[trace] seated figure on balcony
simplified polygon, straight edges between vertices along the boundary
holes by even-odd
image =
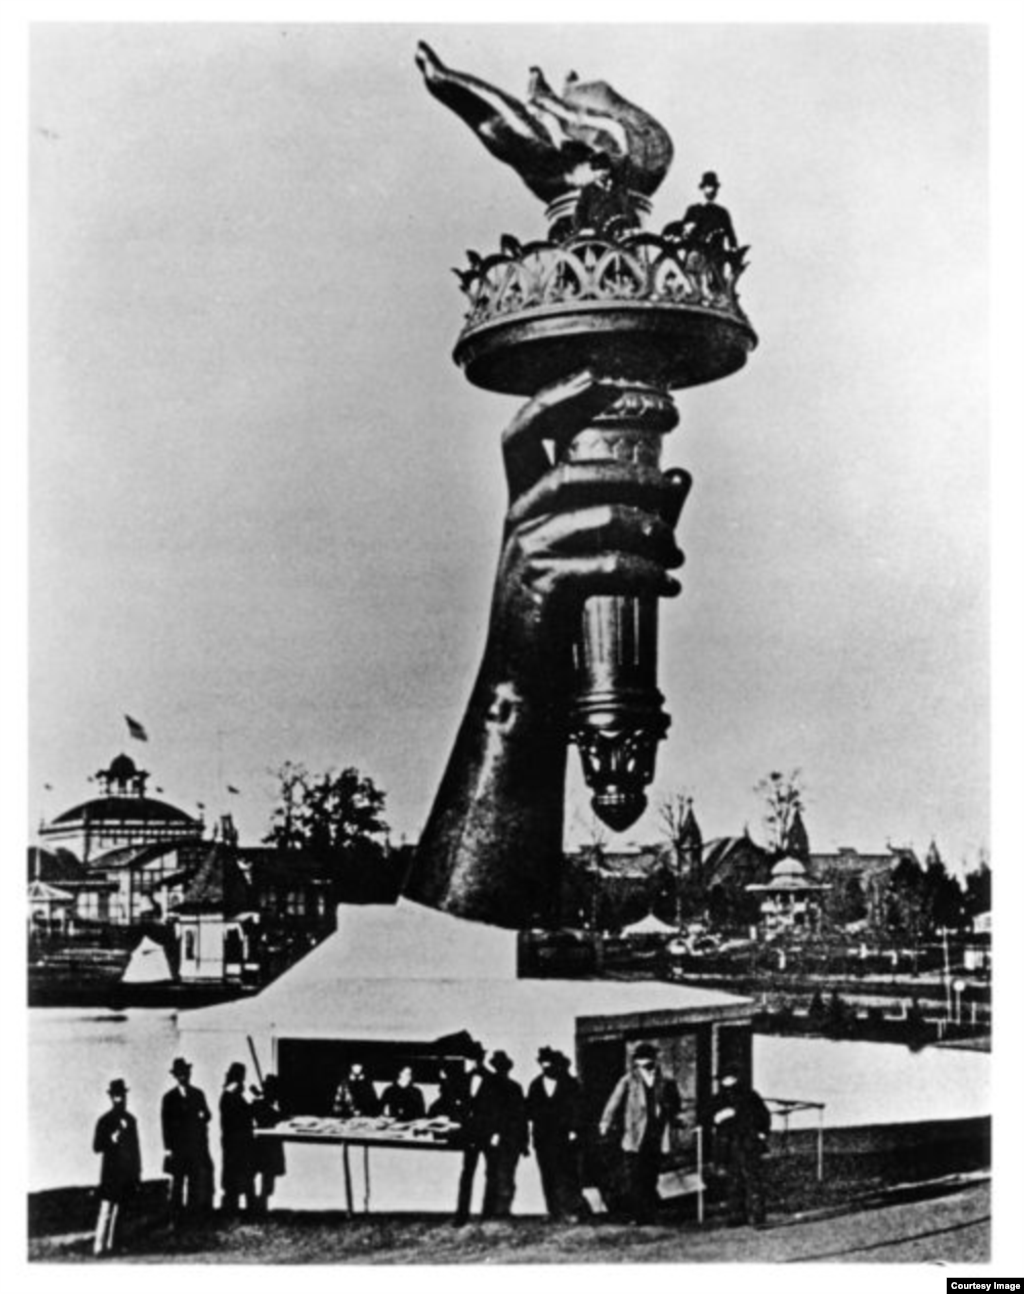
[[[639,226],[639,216],[635,205],[625,187],[615,181],[610,159],[600,154],[588,164],[591,177],[582,187],[572,220],[572,232],[578,234],[591,234],[613,239]]]

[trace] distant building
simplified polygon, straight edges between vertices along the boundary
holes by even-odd
[[[863,897],[869,924],[884,924],[886,897],[893,871],[904,860],[920,865],[913,848],[888,845],[884,853],[862,853],[852,847],[844,846],[831,853],[810,853],[807,873],[814,881],[838,887],[853,880],[859,884]]]
[[[39,828],[39,837],[50,849],[66,849],[88,868],[101,865],[104,856],[112,851],[203,838],[204,823],[180,809],[146,794],[148,772],[139,770],[130,756],[119,754],[109,767],[95,774],[102,794],[66,810]]]
[[[210,846],[176,903],[165,890],[169,921],[176,927],[180,977],[183,982],[254,979],[278,972],[309,950],[337,927],[331,868],[301,853],[216,843]]]
[[[746,831],[742,835],[716,838],[704,845],[702,861],[704,881],[708,888],[723,887],[744,888],[748,885],[767,881],[770,875],[771,857],[767,850],[755,843]]]
[[[803,863],[792,857],[784,857],[773,865],[768,883],[747,885],[747,890],[758,898],[760,905],[760,926],[765,933],[770,935],[782,932],[812,932],[818,928],[821,915],[821,899],[829,887],[811,880]]]

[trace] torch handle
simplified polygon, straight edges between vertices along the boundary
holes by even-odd
[[[654,775],[657,743],[664,737],[670,723],[657,682],[658,599],[652,595],[629,597],[597,595],[586,600],[574,649],[575,685],[569,716],[569,738],[579,749],[586,782],[593,792],[592,805],[599,818],[615,831],[625,830],[637,820],[646,806],[646,789]],[[662,437],[676,425],[679,416],[668,392],[652,387],[623,383],[623,394],[614,406],[571,442],[563,455],[567,462],[589,462],[616,459],[644,467],[660,467]]]

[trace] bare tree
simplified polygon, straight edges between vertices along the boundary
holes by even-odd
[[[803,813],[805,790],[800,769],[795,769],[787,774],[777,771],[772,771],[755,785],[754,792],[763,800],[765,807],[763,818],[766,834],[766,846],[771,854],[778,856],[785,852],[788,835],[796,812]]]

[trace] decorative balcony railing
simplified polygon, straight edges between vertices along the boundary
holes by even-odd
[[[747,325],[735,287],[744,269],[746,248],[714,254],[704,249],[694,249],[662,235],[644,232],[615,239],[585,234],[557,243],[542,241],[520,244],[508,234],[502,238],[502,251],[483,258],[471,252],[469,269],[455,271],[469,302],[464,333],[523,311],[547,308],[567,308],[579,303],[596,302],[611,304],[642,303],[695,307],[720,313]]]

